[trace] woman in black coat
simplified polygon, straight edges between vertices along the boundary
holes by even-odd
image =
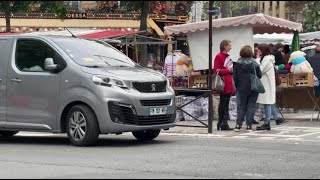
[[[237,120],[236,124],[235,131],[239,131],[241,129],[245,116],[246,118],[247,130],[251,130],[255,112],[256,112],[256,102],[258,97],[258,93],[251,91],[251,74],[255,74],[255,70],[257,75],[260,79],[262,75],[259,64],[252,58],[253,54],[252,48],[249,46],[244,46],[240,51],[240,57],[237,62],[234,63],[234,68],[233,77],[235,84],[237,92],[236,91],[237,103]]]

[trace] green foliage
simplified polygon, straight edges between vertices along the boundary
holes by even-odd
[[[303,28],[305,32],[310,32],[319,31],[320,29],[320,17],[319,19],[320,13],[320,2],[318,1],[310,1],[309,3],[305,4],[305,6],[302,11],[303,19]]]
[[[22,12],[21,13],[27,12],[31,12],[34,7],[35,9],[36,7],[37,11],[43,12],[47,12],[56,13],[60,18],[64,18],[67,13],[68,10],[66,5],[65,5],[63,1],[4,1],[0,2],[0,11],[9,11],[12,13]]]
[[[248,13],[248,8],[247,1],[228,1],[228,16],[231,17],[239,16],[243,15],[247,15]],[[222,1],[215,1],[214,6],[217,7],[222,7]],[[203,21],[204,20],[208,20],[208,13],[204,13],[202,16]],[[204,3],[204,9],[208,10],[209,4],[209,2],[207,1],[205,2]]]
[[[1,1],[0,4],[0,11],[5,12],[6,24],[6,31],[10,33],[11,26],[10,22],[11,14],[14,13],[22,13],[38,11],[39,12],[46,12],[55,13],[59,18],[63,19],[65,18],[68,11],[68,9],[66,5],[65,5],[63,1]]]
[[[48,12],[57,14],[58,17],[62,19],[64,19],[66,15],[68,12],[68,8],[64,3],[63,1],[33,1],[39,5],[39,11],[42,12]]]

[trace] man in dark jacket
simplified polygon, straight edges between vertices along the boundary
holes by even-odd
[[[320,45],[319,45],[315,47],[315,55],[312,56],[307,59],[313,69],[314,73],[314,74],[318,79],[320,76]]]
[[[281,43],[277,43],[279,44],[276,44],[272,54],[275,56],[275,65],[279,65],[278,66],[281,64],[286,64],[284,60],[282,52],[283,48],[283,45]]]
[[[317,45],[315,48],[315,55],[312,56],[307,59],[313,69],[314,74],[319,80],[320,78],[320,45]],[[319,86],[315,86],[314,89],[315,91],[315,95],[318,96],[320,95],[320,91]]]

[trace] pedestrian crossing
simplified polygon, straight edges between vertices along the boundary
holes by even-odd
[[[165,133],[165,135],[180,136],[206,137],[211,138],[209,137],[220,138],[245,139],[271,140],[272,141],[278,140],[289,141],[303,141],[316,142],[320,142],[320,127],[302,127],[286,126],[283,126],[279,127],[272,128],[272,130],[270,131],[257,131],[253,130],[253,131],[240,130],[240,132],[228,131],[216,131],[212,132],[215,134],[192,134],[170,133]]]

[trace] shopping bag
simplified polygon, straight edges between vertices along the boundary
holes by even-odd
[[[213,84],[213,86],[212,90],[215,91],[224,91],[225,84],[223,78],[218,74],[219,72],[219,68],[216,73],[216,75],[215,73],[212,79],[213,79],[212,86]]]

